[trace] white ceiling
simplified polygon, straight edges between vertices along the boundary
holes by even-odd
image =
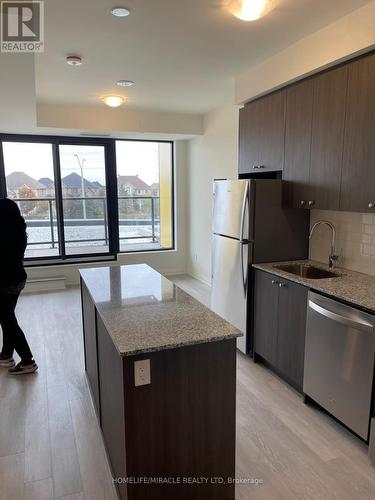
[[[113,92],[128,96],[127,107],[158,111],[203,113],[233,99],[233,77],[298,40],[366,4],[371,0],[280,0],[277,8],[264,18],[254,23],[243,22],[230,15],[220,4],[222,0],[123,0],[46,0],[45,53],[36,56],[36,88],[38,101],[46,103],[65,103],[85,105],[97,105],[101,95]],[[118,4],[127,6],[131,11],[130,17],[119,19],[109,15],[110,8]],[[78,68],[69,67],[64,62],[65,55],[78,52],[84,59],[84,65]],[[121,89],[114,84],[119,79],[132,79],[137,85],[129,89]]]

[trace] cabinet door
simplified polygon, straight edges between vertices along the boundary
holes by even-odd
[[[312,207],[316,208],[337,210],[339,206],[340,183],[342,167],[345,116],[348,76],[348,66],[343,66],[320,75],[313,79],[314,91],[311,159],[310,174],[310,185],[313,192]]]
[[[99,420],[100,418],[100,400],[99,389],[98,366],[97,338],[96,323],[96,312],[95,307],[85,284],[81,282],[82,311],[83,315],[84,352],[85,356],[85,365],[87,376],[90,386],[94,404]]]
[[[282,279],[279,288],[278,315],[277,356],[277,360],[276,365],[279,371],[285,376],[287,380],[297,388],[301,390],[303,385],[305,338],[308,290],[306,287]]]
[[[350,211],[363,211],[374,210],[368,204],[375,204],[375,141],[374,137],[375,125],[375,53],[349,65],[349,77],[346,122],[344,154],[341,187],[340,209]]]
[[[313,81],[310,79],[294,85],[287,89],[286,100],[286,124],[285,147],[285,161],[283,173],[283,179],[288,181],[288,204],[294,207],[307,208],[307,203],[311,196],[309,189],[310,158],[311,150],[312,117],[313,107]]]
[[[278,298],[278,278],[268,273],[256,270],[255,275],[254,308],[254,351],[272,365],[275,365],[277,360],[277,320]]]
[[[239,117],[239,174],[246,174],[258,171],[253,167],[259,166],[259,156],[260,112],[260,106],[259,101],[255,101],[250,103],[240,110]]]
[[[265,97],[259,100],[260,110],[260,138],[259,161],[263,171],[278,171],[283,169],[284,163],[284,150],[285,128],[285,90],[281,90]]]
[[[101,398],[101,426],[105,443],[113,474],[114,477],[126,477],[125,423],[124,390],[123,363],[123,359],[119,354],[101,318],[97,315],[98,349],[99,375]],[[126,489],[126,484],[117,484],[121,499],[127,499]]]

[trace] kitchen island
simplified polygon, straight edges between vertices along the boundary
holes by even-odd
[[[121,499],[192,500],[234,500],[235,447],[236,339],[242,333],[147,265],[126,266],[104,267],[80,270],[86,371],[116,485]]]

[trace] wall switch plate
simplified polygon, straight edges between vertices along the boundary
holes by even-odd
[[[150,361],[150,359],[146,359],[144,360],[135,361],[134,364],[134,373],[135,387],[137,387],[151,384]]]

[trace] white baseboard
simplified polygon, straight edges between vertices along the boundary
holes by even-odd
[[[25,288],[23,293],[33,293],[51,291],[62,290],[66,288],[66,281],[65,277],[49,277],[47,278],[32,278],[27,280]]]

